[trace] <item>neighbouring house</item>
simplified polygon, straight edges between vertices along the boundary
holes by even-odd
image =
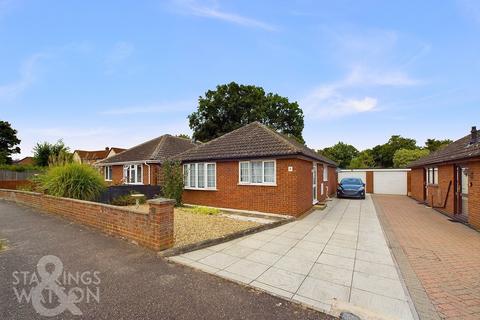
[[[174,156],[194,147],[196,145],[189,139],[173,136],[166,134],[133,147],[127,150],[96,163],[104,176],[105,180],[111,185],[127,184],[134,185],[162,185],[162,173],[161,166],[163,162]]]
[[[411,197],[419,201],[424,202],[436,209],[456,219],[467,223],[476,229],[480,229],[480,141],[476,127],[472,127],[470,134],[450,144],[444,148],[409,164],[411,170]]]
[[[75,150],[73,153],[73,159],[75,162],[93,165],[97,162],[113,156],[126,150],[126,149],[114,147],[111,148],[107,147],[103,150],[90,151],[82,150]]]
[[[13,164],[18,165],[33,165],[34,163],[34,158],[30,156],[28,156],[21,159],[13,161]]]
[[[302,144],[279,133],[258,122],[253,122],[206,143],[197,146],[175,157],[182,161],[184,170],[184,184],[183,201],[187,204],[191,204],[298,216],[310,210],[314,204],[325,200],[328,195],[335,195],[337,182],[336,163],[308,148]]]

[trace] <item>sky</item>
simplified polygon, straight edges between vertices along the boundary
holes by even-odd
[[[38,142],[63,140],[71,149],[95,150],[110,146],[127,148],[163,134],[191,134],[186,116],[196,110],[198,97],[217,85],[232,82],[255,85],[298,102],[304,113],[305,126],[303,134],[308,146],[317,149],[332,145],[339,141],[354,145],[360,150],[384,143],[394,134],[416,139],[421,146],[427,138],[456,139],[468,134],[471,126],[480,124],[480,0],[439,1],[330,1],[310,0],[288,1],[207,0],[123,1],[48,1],[0,0],[0,120],[9,121],[18,132],[22,153],[14,158],[31,155],[33,146]]]

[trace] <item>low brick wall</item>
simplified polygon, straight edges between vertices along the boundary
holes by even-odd
[[[161,250],[169,248],[173,246],[174,238],[174,200],[168,199],[155,199],[147,201],[150,207],[148,214],[120,207],[92,202],[65,198],[55,197],[39,193],[23,191],[0,189],[0,199],[11,201],[33,207],[43,211],[61,216],[82,224],[98,229],[108,234],[126,238],[142,246],[155,250]]]

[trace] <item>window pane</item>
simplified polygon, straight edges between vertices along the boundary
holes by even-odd
[[[134,182],[139,183],[142,181],[142,165],[137,165],[136,168],[136,181]]]
[[[264,182],[269,183],[274,183],[275,181],[275,172],[274,165],[275,165],[274,161],[268,161],[264,162]]]
[[[205,186],[205,180],[204,169],[205,167],[203,163],[199,163],[197,167],[198,173],[198,188],[204,188]]]
[[[190,164],[190,187],[196,188],[196,180],[195,182],[196,175],[195,164]]]
[[[324,165],[323,174],[323,181],[328,181],[328,166]]]
[[[215,188],[216,186],[216,165],[214,164],[207,164],[207,187],[210,188]]]
[[[438,184],[438,168],[434,168],[434,178],[433,176],[434,182],[432,183],[437,184]]]
[[[187,187],[189,186],[188,175],[188,166],[189,165],[185,164],[183,166],[184,173],[183,171],[184,175],[183,177],[184,181],[184,186]]]
[[[247,183],[249,182],[249,162],[240,162],[240,182]]]
[[[262,163],[261,161],[252,161],[251,164],[251,178],[252,176],[251,182],[254,183],[261,183],[263,182]]]

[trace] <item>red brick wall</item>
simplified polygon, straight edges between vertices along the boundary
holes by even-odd
[[[411,170],[410,179],[410,196],[418,201],[425,201],[424,197],[425,175],[425,169],[423,168],[415,168]]]
[[[33,192],[17,191],[0,189],[0,199],[3,199],[20,203],[54,214],[59,215],[77,222],[100,230],[106,233],[127,238],[143,246],[156,250],[161,250],[173,246],[174,233],[173,216],[173,201],[157,199],[149,201],[150,208],[150,212],[147,214],[130,210],[120,207],[72,199],[55,197]]]
[[[454,215],[454,177],[455,173],[454,168],[454,165],[444,165],[438,166],[438,177],[439,181],[437,185],[428,185],[428,192],[427,203],[431,206],[439,207],[443,207],[446,199],[446,204],[445,208],[441,208],[441,210],[450,215]],[[451,181],[450,190],[448,193],[448,188]]]
[[[32,184],[31,181],[27,180],[1,180],[0,183],[0,189],[17,189],[23,186],[28,186]]]
[[[336,169],[335,167],[328,167],[328,175],[329,173],[328,182],[328,195],[331,197],[336,195],[336,192],[338,183],[338,179]]]
[[[282,214],[288,214],[298,216],[310,209],[312,205],[312,162],[300,159],[278,159],[276,162],[276,186],[263,186],[239,185],[238,168],[239,164],[238,161],[227,161],[217,162],[217,191],[190,190],[184,190],[183,195],[183,201],[188,204],[194,204],[208,206],[248,210]],[[293,172],[288,172],[288,166],[293,166]]]
[[[469,214],[469,223],[475,228],[480,230],[480,160],[470,162],[468,165],[469,169],[469,196],[468,200]]]

